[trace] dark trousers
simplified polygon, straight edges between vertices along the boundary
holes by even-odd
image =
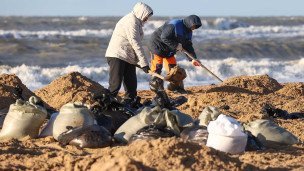
[[[122,82],[124,87],[124,88],[126,92],[125,94],[125,98],[128,98],[132,99],[136,97],[137,95],[137,81],[136,70],[136,66],[126,62],[120,59],[111,57],[107,57],[107,61],[109,65],[110,69],[109,70],[109,89],[111,93],[114,97],[117,96],[118,93],[121,87]]]

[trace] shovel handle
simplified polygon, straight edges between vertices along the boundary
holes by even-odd
[[[157,77],[165,81],[168,81],[166,78],[159,74],[151,71],[150,69],[148,72],[149,75]],[[141,68],[139,65],[135,65],[136,67]]]
[[[184,50],[181,52],[183,52],[189,57],[193,60],[199,61],[198,62],[202,68],[203,68],[207,71],[213,76],[221,82],[223,82],[223,80],[221,79],[212,72],[206,67],[198,60],[193,57],[190,53]]]

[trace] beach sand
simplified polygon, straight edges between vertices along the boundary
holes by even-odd
[[[179,138],[158,139],[149,141],[143,140],[134,142],[125,146],[114,145],[110,147],[95,149],[79,149],[74,146],[61,147],[52,137],[33,139],[25,138],[21,140],[8,140],[0,142],[0,169],[15,170],[19,169],[40,170],[84,170],[88,169],[97,170],[262,170],[267,169],[304,170],[304,124],[304,119],[287,120],[275,118],[269,118],[298,137],[301,143],[292,146],[282,145],[274,145],[262,151],[245,152],[241,154],[233,155],[218,151],[208,147],[189,142],[185,142]],[[196,118],[205,107],[210,105],[221,108],[222,113],[235,118],[241,122],[247,122],[267,117],[261,113],[262,106],[267,102],[275,107],[288,111],[289,113],[296,112],[304,113],[304,83],[288,83],[280,84],[274,79],[266,75],[258,76],[243,76],[231,78],[218,85],[188,87],[188,102],[178,107],[179,110]],[[72,101],[81,101],[91,105],[95,103],[93,96],[103,87],[78,73],[71,73],[55,80],[47,86],[34,92],[38,96],[52,109],[57,110],[66,103]],[[1,75],[0,83],[0,98],[1,106],[0,111],[4,112],[15,99],[11,92],[11,88],[17,84],[24,86],[24,95],[27,99],[30,93],[15,75]],[[138,92],[143,100],[152,98],[154,94],[146,89]],[[179,96],[168,91],[169,96],[173,98]]]

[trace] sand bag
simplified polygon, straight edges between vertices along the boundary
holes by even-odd
[[[173,67],[172,69],[169,70],[171,71],[167,74],[166,79],[167,80],[175,84],[178,84],[182,82],[187,76],[185,69],[182,68],[178,66]]]
[[[121,125],[115,133],[114,136],[115,139],[120,142],[127,143],[131,136],[136,133],[136,132],[142,128],[151,124],[153,124],[154,121],[161,111],[162,110],[158,107],[152,108],[145,107],[138,115],[132,117],[126,121],[123,125]]]
[[[193,121],[191,117],[176,110],[169,111],[168,109],[161,109],[161,108],[157,106],[153,108],[152,109],[147,107],[142,110],[138,115],[132,117],[128,120],[115,132],[114,137],[117,141],[121,142],[126,143],[129,141],[130,137],[138,131],[146,126],[154,124],[158,126],[166,126],[170,128],[176,135],[180,135],[180,129],[181,127],[185,127],[193,123]]]
[[[235,154],[244,152],[247,142],[247,134],[246,134],[241,130],[243,129],[239,122],[234,119],[230,117],[220,114],[216,120],[214,121],[210,121],[207,128],[209,134],[208,137],[206,146],[208,146],[218,150],[232,154]]]
[[[272,121],[269,120],[259,119],[244,125],[245,129],[250,132],[255,136],[265,145],[270,145],[274,143],[286,144],[290,145],[295,144],[299,142],[298,138],[291,133],[289,132]]]
[[[20,100],[17,100],[15,104],[10,105],[10,107],[8,113],[5,118],[2,130],[1,129],[0,138],[2,139],[6,139],[15,138],[20,139],[25,137],[28,136],[32,138],[36,138],[38,136],[40,128],[47,116],[47,112],[45,108],[39,105],[41,101],[37,97],[33,96],[29,98],[29,102],[24,101]]]
[[[58,142],[62,145],[64,146],[69,144],[83,148],[101,148],[109,146],[112,144],[112,139],[111,134],[108,130],[101,126],[95,125],[88,125],[90,126],[79,127],[73,128],[63,133],[58,136]]]
[[[53,136],[53,128],[54,122],[59,113],[57,111],[55,114],[54,112],[51,116],[49,120],[45,126],[40,133],[39,136],[41,138],[49,136]]]
[[[77,103],[69,103],[65,105],[62,106],[57,117],[55,118],[53,126],[53,137],[57,140],[58,140],[58,136],[62,133],[68,130],[67,127],[71,127],[76,128],[74,127],[93,125],[95,121],[91,112],[84,104],[75,102]]]
[[[212,106],[208,106],[204,108],[204,109],[198,118],[200,122],[199,123],[200,126],[207,126],[211,120],[212,121],[213,121],[217,119],[217,118],[220,114],[220,112],[218,108]]]

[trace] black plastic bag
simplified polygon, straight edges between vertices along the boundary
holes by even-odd
[[[72,145],[83,148],[100,148],[110,146],[112,143],[112,138],[110,132],[106,129],[100,126],[96,125],[91,125],[84,127],[68,128],[69,130],[59,135],[58,140],[60,144],[60,145],[64,146],[69,144]]]
[[[167,138],[171,137],[176,136],[175,134],[170,128],[166,127],[159,126],[155,125],[150,125],[141,129],[135,134],[132,135],[129,141],[129,143],[131,143],[137,140],[151,140],[161,138]]]

